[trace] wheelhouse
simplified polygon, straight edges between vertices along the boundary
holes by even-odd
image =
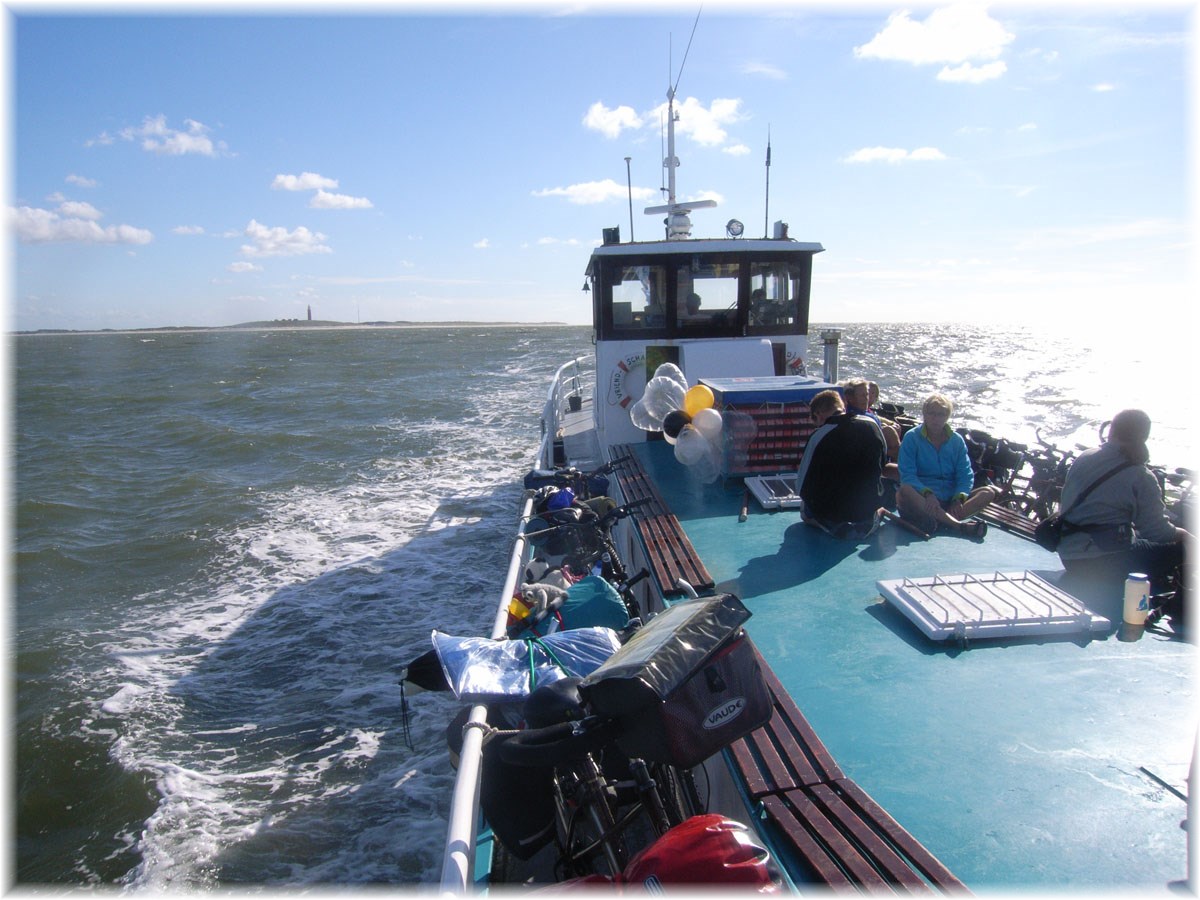
[[[757,240],[699,240],[621,244],[607,244],[594,250],[587,272],[593,300],[593,320],[597,341],[627,341],[807,335],[813,254],[823,251],[821,244],[796,242],[785,238]]]

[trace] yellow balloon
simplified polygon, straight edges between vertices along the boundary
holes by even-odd
[[[706,385],[695,385],[687,391],[684,400],[684,409],[691,417],[701,410],[711,408],[715,401],[714,393]]]

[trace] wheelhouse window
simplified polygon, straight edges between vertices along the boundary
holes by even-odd
[[[800,310],[798,298],[807,294],[807,277],[802,283],[801,278],[806,275],[793,263],[785,261],[750,263],[750,274],[749,323],[752,334],[759,328],[791,327],[796,324]]]
[[[715,328],[723,331],[738,323],[739,267],[737,263],[708,266],[698,266],[694,264],[677,267],[676,276],[676,327],[687,336],[697,333],[711,333]]]
[[[716,337],[754,335],[806,334],[811,254],[735,253],[662,254],[595,256],[589,273],[594,285],[594,319],[599,336],[606,339]]]
[[[667,280],[665,267],[649,265],[627,265],[616,268],[611,286],[612,308],[612,324],[615,329],[663,330],[667,323]]]

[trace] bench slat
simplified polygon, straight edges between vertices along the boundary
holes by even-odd
[[[768,819],[786,834],[789,844],[797,854],[813,871],[819,881],[836,888],[848,888],[853,886],[853,882],[836,864],[825,847],[814,838],[793,813],[791,808],[779,795],[772,795],[763,798],[764,811]]]
[[[799,790],[763,799],[764,808],[769,816],[792,838],[805,861],[816,870],[827,883],[836,885],[842,883],[878,888],[884,887],[887,882],[871,863],[847,838],[821,807]],[[836,869],[838,875],[829,880],[830,869]]]
[[[923,892],[935,889],[968,893],[963,883],[852,780],[846,776],[754,646],[775,709],[767,724],[731,744],[729,758],[743,777],[750,800],[760,802],[763,815],[784,835],[790,850],[804,861],[816,878],[833,887],[885,888]]]
[[[1037,522],[1024,516],[1013,510],[993,502],[984,508],[979,514],[984,520],[1006,531],[1032,540]]]
[[[626,503],[648,498],[649,502],[633,510],[631,517],[648,556],[651,570],[664,597],[677,596],[685,592],[676,585],[679,579],[685,580],[700,593],[715,587],[715,582],[687,537],[684,530],[638,462],[631,445],[618,445],[613,448],[615,458],[628,457],[614,467],[614,472]]]
[[[787,739],[785,743],[787,749],[802,753],[810,769],[802,771],[801,785],[829,781],[845,777],[844,773],[801,711],[755,646],[754,651],[775,706],[776,713],[786,725]],[[796,759],[795,754],[789,752],[789,758]]]
[[[965,891],[965,885],[939,860],[922,844],[908,832],[875,801],[854,782],[848,779],[840,779],[835,783],[846,803],[857,810],[859,814],[871,820],[894,846],[908,859],[909,863],[925,876],[929,881],[945,889],[957,889]]]
[[[929,886],[911,867],[880,835],[873,820],[861,817],[855,809],[847,805],[839,792],[829,785],[815,785],[807,792],[829,820],[835,823],[853,838],[862,855],[887,882],[901,884],[911,889],[925,889]]]

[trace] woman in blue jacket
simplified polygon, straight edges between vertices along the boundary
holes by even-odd
[[[930,535],[940,527],[981,540],[986,532],[986,522],[970,519],[1000,494],[992,487],[974,488],[974,476],[965,440],[947,424],[954,406],[944,395],[934,394],[925,400],[922,408],[923,426],[908,430],[901,442],[898,459],[901,485],[897,494],[897,506],[901,516]]]

